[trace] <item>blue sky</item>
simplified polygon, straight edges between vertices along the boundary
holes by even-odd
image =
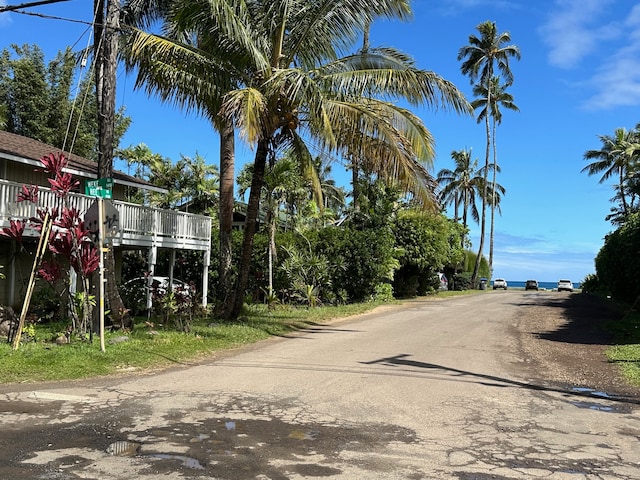
[[[634,128],[640,120],[640,2],[605,0],[414,0],[414,18],[409,22],[382,22],[372,27],[371,45],[395,47],[413,56],[417,65],[455,83],[470,98],[470,81],[459,72],[458,49],[468,43],[469,34],[477,34],[476,26],[487,20],[495,21],[500,32],[510,31],[512,43],[521,49],[522,60],[513,62],[514,84],[509,90],[521,112],[503,111],[503,121],[497,132],[498,162],[503,169],[497,181],[507,190],[495,226],[494,276],[514,280],[557,281],[560,277],[580,281],[595,270],[593,260],[613,226],[604,220],[612,205],[613,183],[599,184],[599,179],[580,172],[585,165],[584,152],[602,147],[597,135],[611,135],[617,127]],[[132,90],[134,79],[121,71],[118,80],[118,102],[134,120],[121,146],[145,143],[154,151],[175,160],[198,153],[211,163],[218,164],[218,138],[206,121]],[[87,46],[90,31],[85,24],[50,18],[4,13],[0,15],[0,48],[23,43],[38,44],[49,60],[68,45],[76,49]],[[469,117],[461,117],[443,110],[416,110],[436,139],[437,154],[431,172],[452,167],[451,151],[472,148],[472,156],[484,163],[484,126]],[[32,8],[30,12],[69,19],[91,21],[91,0],[70,0],[62,3]],[[335,181],[346,186],[349,177],[338,164],[333,169]],[[248,147],[239,148],[239,161],[253,158]],[[479,227],[471,225],[471,240],[477,249]],[[0,5],[23,3],[17,0],[0,0]],[[484,252],[488,256],[488,238]]]

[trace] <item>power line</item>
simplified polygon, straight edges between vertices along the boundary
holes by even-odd
[[[28,2],[17,5],[0,7],[0,13],[10,11],[14,11],[20,9],[49,4],[62,2],[63,1],[70,1],[68,0],[39,0],[41,1]]]

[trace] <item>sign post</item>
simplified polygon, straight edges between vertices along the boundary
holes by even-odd
[[[112,198],[113,179],[109,178],[92,181],[87,181],[85,188],[85,194],[97,197],[95,201],[87,211],[84,218],[86,228],[92,232],[97,233],[97,237],[99,256],[99,283],[98,287],[99,305],[99,321],[100,347],[102,352],[105,352],[104,326],[105,320],[105,304],[104,300],[105,292],[105,269],[104,265],[105,241],[110,239],[117,233],[119,225],[119,213],[113,204],[108,199]]]
[[[105,318],[104,299],[105,288],[103,240],[104,236],[104,221],[99,222],[98,238],[99,260],[99,313],[100,347],[102,352],[106,352],[105,345],[105,335],[104,322]],[[100,219],[104,218],[104,198],[98,198],[98,215]]]

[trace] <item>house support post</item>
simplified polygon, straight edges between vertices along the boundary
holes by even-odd
[[[173,287],[174,275],[174,271],[176,256],[176,250],[172,248],[170,251],[170,255],[169,274],[169,286],[170,284],[172,289]]]
[[[147,314],[149,318],[151,314],[152,302],[151,287],[155,273],[155,267],[157,259],[157,245],[152,245],[149,250],[148,257],[148,272],[146,294],[146,300]]]
[[[210,265],[210,248],[208,248],[204,251],[203,258],[203,270],[202,293],[202,306],[207,308],[208,302],[208,295],[207,297],[208,289],[208,273]]]

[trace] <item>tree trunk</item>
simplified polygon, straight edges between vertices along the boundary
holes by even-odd
[[[235,145],[233,125],[227,122],[220,129],[220,198],[219,221],[219,243],[220,247],[218,268],[219,280],[217,294],[217,303],[222,311],[227,310],[231,287],[232,243],[232,231],[234,204],[235,156],[234,158]]]
[[[478,251],[471,280],[473,285],[477,285],[479,270],[483,252],[486,227],[487,188],[488,178],[488,173],[490,153],[491,135],[489,125],[489,118],[488,114],[485,118],[486,128],[486,136],[487,140],[486,144],[485,165],[483,176],[483,189],[482,202],[481,225],[480,239]],[[490,105],[490,97],[489,94],[487,104]]]
[[[248,283],[250,269],[252,264],[253,242],[257,226],[257,222],[260,205],[260,198],[262,189],[264,185],[264,180],[266,161],[269,150],[268,140],[260,140],[257,146],[252,179],[245,223],[241,258],[239,271],[234,294],[232,308],[225,317],[229,319],[237,319],[241,312]]]
[[[493,263],[494,241],[494,227],[496,203],[496,190],[497,160],[496,135],[496,122],[494,118],[492,126],[493,133],[492,137],[493,153],[493,170],[491,204],[490,236],[489,261],[490,278],[493,278]]]
[[[461,247],[464,249],[465,248],[466,240],[467,224],[469,204],[468,195],[465,191],[464,195],[462,220],[463,224],[463,231],[461,243]]]
[[[352,189],[353,207],[353,211],[358,212],[360,208],[359,201],[360,192],[359,183],[359,172],[358,163],[354,156],[352,160]]]
[[[98,178],[111,178],[113,174],[113,162],[115,119],[117,57],[120,0],[106,0],[106,13],[105,9],[105,0],[94,0],[96,19],[94,30],[95,53],[95,73],[98,119]],[[115,261],[113,248],[109,248],[105,256],[105,270],[106,286],[105,290],[106,302],[113,315],[122,319],[122,325],[126,327],[132,327],[132,321],[121,298],[117,289],[115,271]]]

